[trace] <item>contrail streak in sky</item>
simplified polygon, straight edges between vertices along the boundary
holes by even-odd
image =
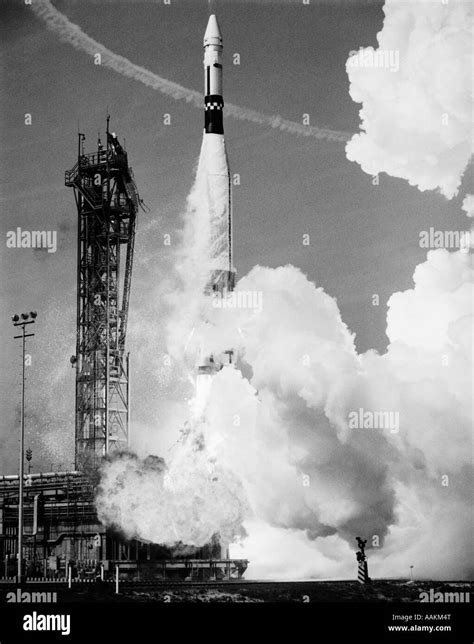
[[[177,84],[133,63],[128,59],[113,52],[83,32],[79,26],[69,21],[67,17],[56,9],[49,0],[36,0],[31,6],[35,14],[45,21],[48,28],[57,33],[61,40],[68,43],[78,50],[83,51],[91,55],[100,54],[102,64],[118,73],[128,77],[177,100],[184,100],[201,109],[203,108],[203,98],[202,93]],[[270,116],[226,102],[225,109],[225,115],[239,119],[270,127],[293,134],[340,142],[346,142],[352,137],[351,133],[321,128],[315,126],[305,125],[285,119],[277,115]]]

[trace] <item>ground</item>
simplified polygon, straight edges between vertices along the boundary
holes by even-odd
[[[242,580],[228,583],[194,584],[181,583],[159,584],[121,584],[119,594],[115,595],[115,584],[111,582],[100,584],[75,584],[71,590],[58,590],[58,601],[153,602],[301,602],[307,601],[316,602],[419,602],[421,592],[448,593],[466,593],[472,591],[472,582],[416,581],[412,583],[405,580],[375,580],[369,585],[362,585],[355,581],[346,581],[322,582],[316,581],[294,582],[258,582]]]

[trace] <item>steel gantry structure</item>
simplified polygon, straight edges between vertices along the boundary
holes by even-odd
[[[73,168],[65,173],[65,185],[73,188],[78,216],[77,283],[77,325],[76,354],[70,359],[76,370],[75,448],[76,468],[83,469],[96,466],[102,457],[117,449],[127,448],[130,440],[130,363],[125,348],[133,257],[136,217],[140,201],[127,154],[114,133],[109,133],[109,117],[107,117],[106,146],[98,139],[97,152],[84,154],[84,134],[78,133],[78,159]]]

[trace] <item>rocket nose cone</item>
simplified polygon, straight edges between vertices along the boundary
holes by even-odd
[[[222,46],[223,42],[221,33],[217,19],[215,14],[211,14],[209,18],[207,26],[204,37],[204,46],[213,44]]]

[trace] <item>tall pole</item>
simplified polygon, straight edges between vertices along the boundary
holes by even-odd
[[[25,356],[26,338],[34,336],[33,333],[25,334],[25,325],[34,323],[37,316],[36,311],[29,314],[25,313],[21,314],[21,320],[19,315],[12,316],[12,320],[15,327],[22,326],[22,335],[13,337],[22,339],[22,382],[21,405],[21,421],[20,444],[19,467],[19,492],[18,515],[18,557],[17,580],[20,585],[23,580],[23,515],[24,501],[23,497],[24,493],[24,443],[25,409]]]
[[[18,569],[17,571],[18,583],[22,583],[22,570],[23,548],[23,500],[24,478],[24,412],[25,390],[25,345],[26,341],[25,332],[25,327],[23,324],[22,331],[22,384],[21,407],[21,423],[20,446],[19,486],[19,501],[18,524]]]

